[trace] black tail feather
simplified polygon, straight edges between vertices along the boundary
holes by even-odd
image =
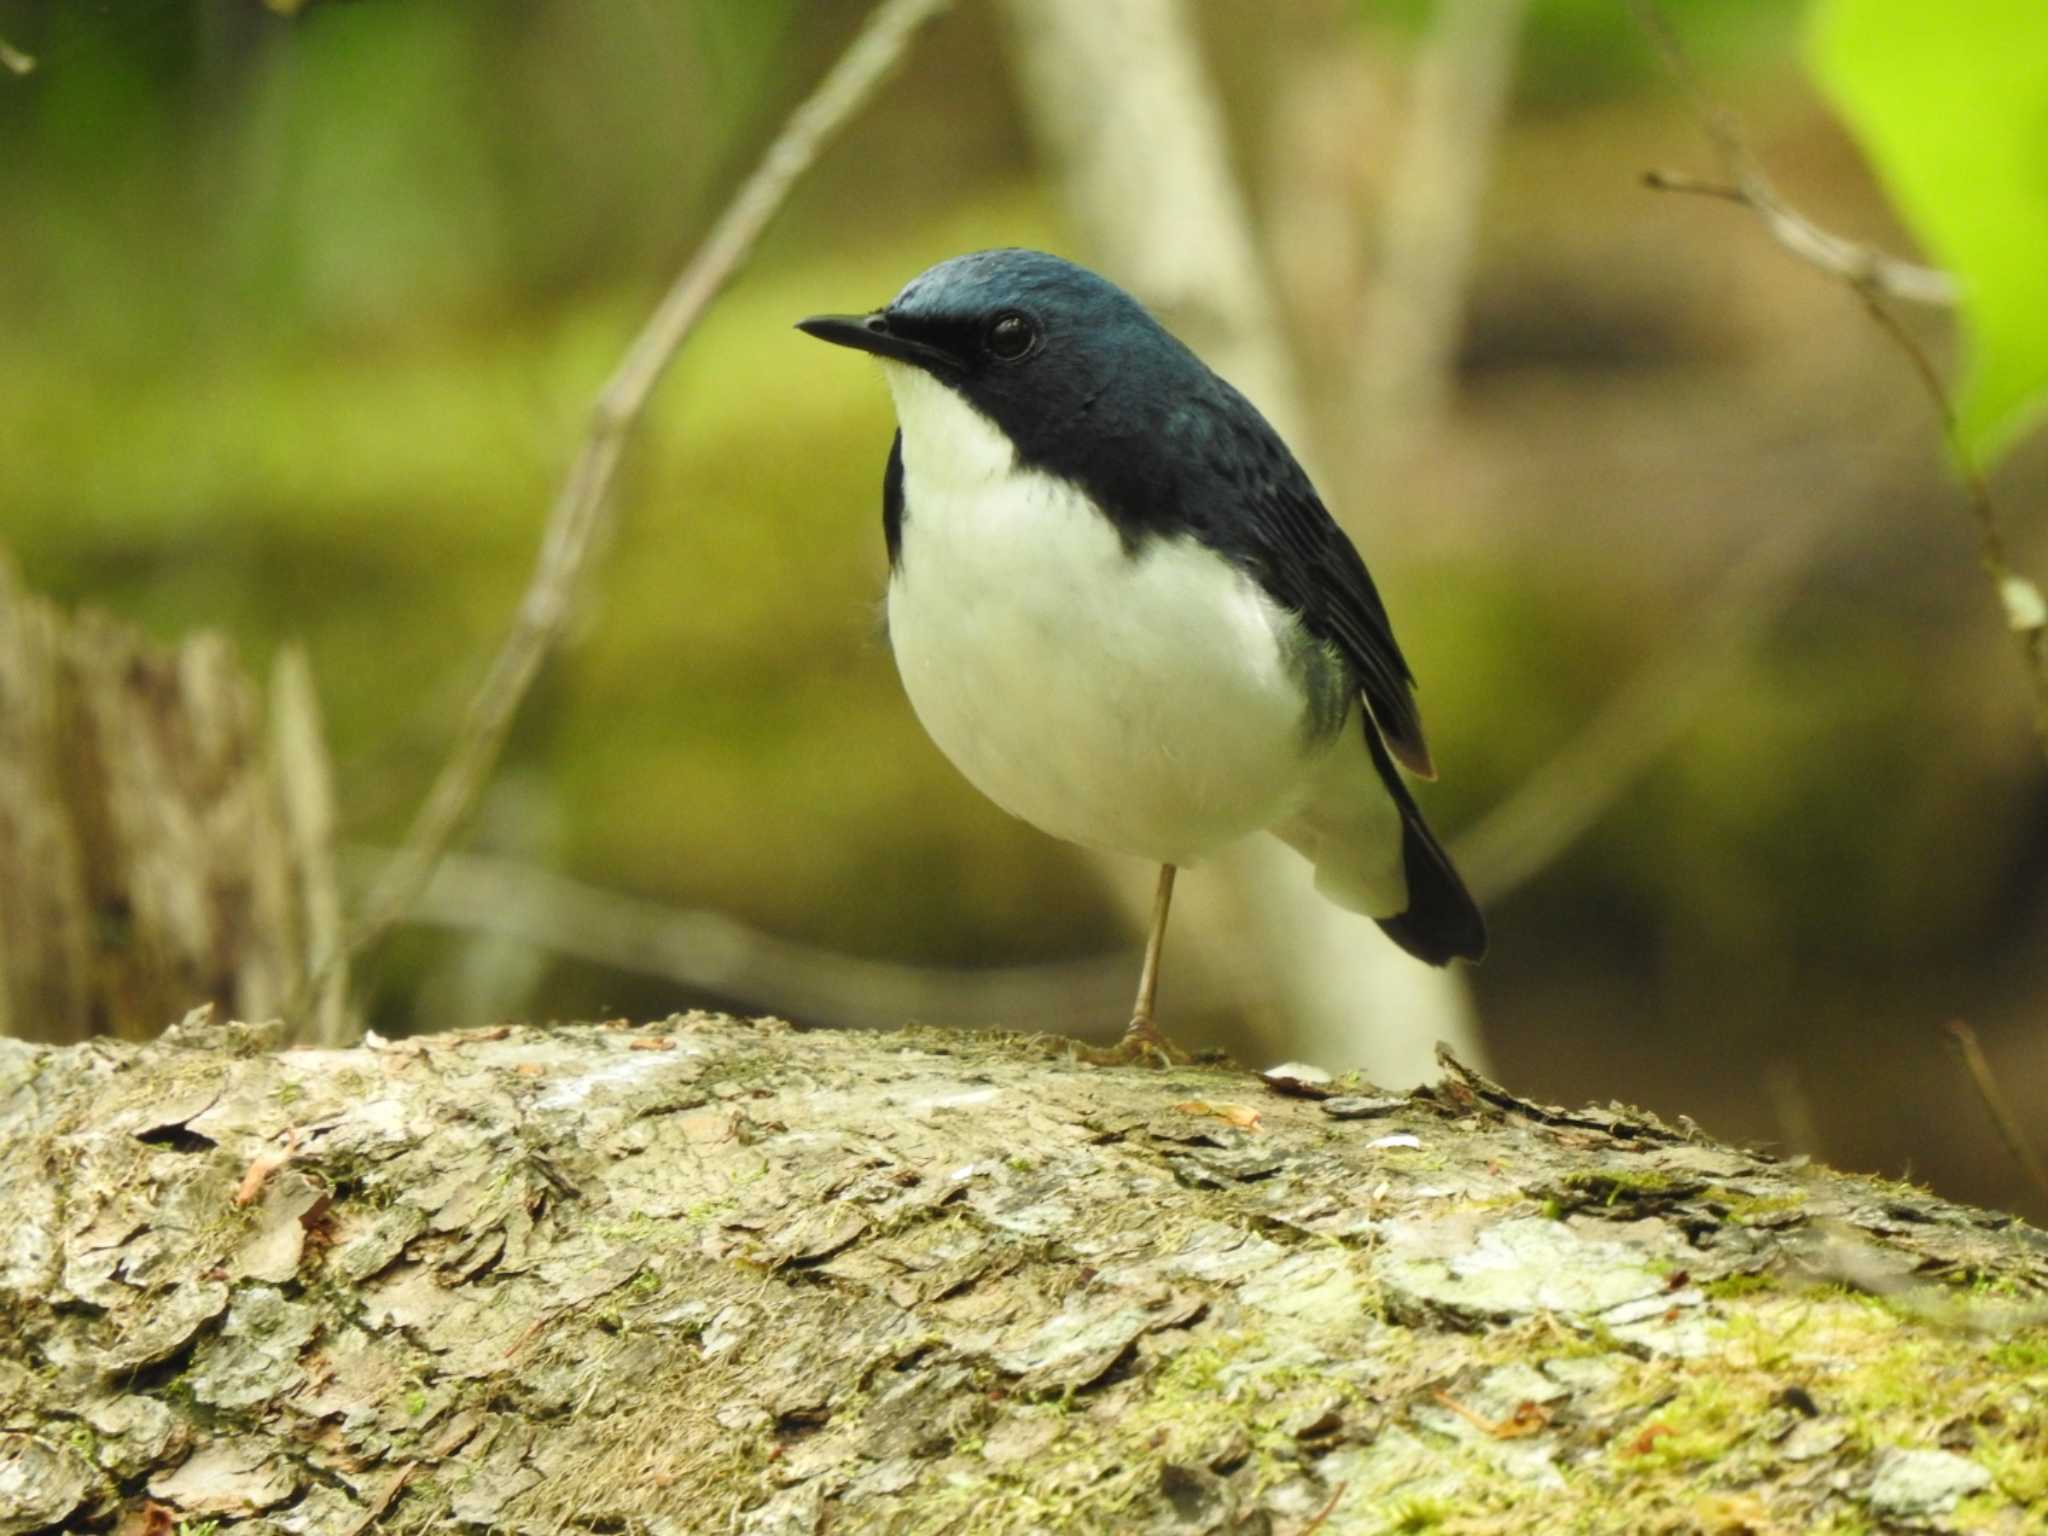
[[[1420,960],[1440,966],[1459,958],[1475,962],[1483,957],[1488,941],[1483,916],[1444,852],[1417,812],[1404,815],[1403,854],[1409,889],[1409,907],[1398,916],[1379,920],[1379,926],[1403,949]]]
[[[1401,914],[1375,921],[1404,951],[1428,963],[1441,966],[1456,958],[1476,962],[1486,953],[1487,937],[1484,918],[1441,845],[1430,830],[1375,729],[1367,721],[1365,731],[1374,763],[1401,812],[1403,827],[1403,862],[1410,903]]]

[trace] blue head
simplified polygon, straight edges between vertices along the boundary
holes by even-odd
[[[1007,248],[965,254],[937,264],[910,281],[887,306],[864,316],[817,316],[799,323],[807,334],[918,369],[955,393],[1000,427],[1027,461],[1053,438],[1084,426],[1090,435],[1113,439],[1141,429],[1178,398],[1212,378],[1205,366],[1164,330],[1129,293],[1088,270],[1044,252]]]

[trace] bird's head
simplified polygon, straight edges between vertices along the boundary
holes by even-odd
[[[819,339],[874,354],[886,364],[901,407],[907,384],[921,389],[926,378],[942,386],[994,421],[1020,449],[1089,415],[1107,429],[1149,401],[1170,399],[1179,370],[1198,365],[1127,292],[1084,268],[1043,252],[1009,248],[970,253],[937,264],[913,279],[884,307],[865,315],[823,315],[803,320],[798,328]]]

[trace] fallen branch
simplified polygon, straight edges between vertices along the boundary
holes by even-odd
[[[1443,1084],[1400,1098],[1301,1097],[1231,1065],[1098,1068],[1013,1038],[958,1033],[842,1034],[694,1013],[656,1022],[475,1029],[333,1052],[273,1051],[249,1027],[194,1017],[154,1043],[0,1048],[0,1532],[417,1531],[582,1536],[619,1532],[1310,1532],[1738,1529],[1703,1500],[1743,1500],[1743,1530],[2034,1530],[2048,1249],[2025,1224],[1894,1184],[1773,1160],[1624,1110],[1537,1105],[1453,1063]]]

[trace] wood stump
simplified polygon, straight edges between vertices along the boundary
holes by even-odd
[[[203,632],[166,648],[102,612],[67,613],[26,591],[0,554],[0,1035],[63,1042],[98,1034],[145,1037],[205,1001],[246,1019],[291,1013],[297,1037],[335,1044],[348,1034],[331,834],[331,789],[309,670],[300,652],[287,649],[274,668],[268,711],[226,638]]]

